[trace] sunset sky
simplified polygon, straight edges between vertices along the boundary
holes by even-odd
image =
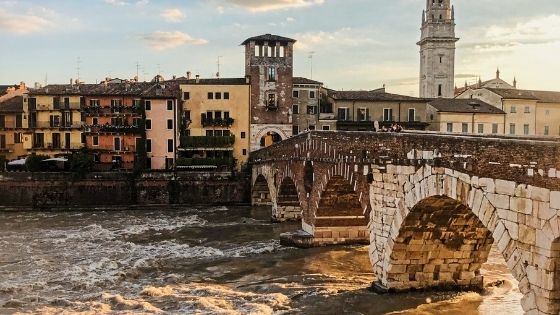
[[[136,75],[138,62],[140,80],[149,80],[159,72],[166,78],[185,75],[188,70],[209,78],[217,72],[217,58],[221,56],[221,77],[242,77],[244,73],[244,48],[238,45],[247,37],[270,33],[297,39],[294,75],[311,76],[310,55],[313,51],[313,78],[334,89],[374,89],[386,84],[389,92],[411,95],[418,95],[417,79],[419,70],[418,42],[422,8],[426,5],[424,0],[174,0],[91,0],[85,1],[63,0],[0,0],[0,84],[12,84],[23,80],[31,86],[34,82],[65,83],[77,76],[78,56],[80,60],[80,79],[88,83],[95,83],[107,77],[131,78]],[[461,38],[457,45],[456,84],[462,86],[466,80],[473,84],[479,75],[484,80],[493,78],[498,66],[505,81],[512,81],[515,75],[522,89],[560,90],[560,2],[548,0],[452,0],[456,14],[456,35]]]

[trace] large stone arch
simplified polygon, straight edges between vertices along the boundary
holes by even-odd
[[[278,190],[277,203],[275,208],[273,208],[273,212],[272,217],[274,221],[282,222],[283,221],[293,221],[301,219],[302,208],[300,203],[298,190],[295,182],[290,176],[285,176],[281,181]]]
[[[448,169],[430,167],[396,166],[387,168],[387,173],[375,177],[370,189],[372,208],[370,215],[370,256],[377,279],[376,287],[386,290],[402,290],[446,285],[470,287],[481,285],[481,280],[477,272],[482,261],[486,259],[490,237],[496,243],[514,277],[520,282],[519,289],[524,295],[522,306],[527,313],[540,314],[558,314],[557,295],[558,289],[554,287],[555,266],[552,262],[557,252],[553,240],[559,233],[557,210],[550,209],[550,190],[518,184],[513,182],[472,176]],[[442,201],[447,202],[448,214],[440,213],[441,222],[433,216],[439,212],[425,209],[427,204],[433,203],[432,208]],[[468,260],[470,267],[454,265],[459,256]],[[448,223],[445,236],[433,232]],[[453,253],[454,257],[445,257],[442,262],[441,251],[445,251],[444,256]],[[430,223],[432,231],[420,234]],[[466,238],[458,242],[457,236],[470,237],[468,242]],[[440,267],[435,278],[437,263]],[[460,249],[459,254],[450,249]],[[446,247],[444,242],[452,242]],[[414,230],[414,224],[420,228]]]

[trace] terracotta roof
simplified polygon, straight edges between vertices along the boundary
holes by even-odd
[[[440,112],[467,113],[476,113],[499,114],[506,114],[502,110],[487,103],[483,101],[476,99],[445,99],[442,98],[438,99],[434,99],[428,103],[435,108]]]
[[[317,81],[316,81],[309,79],[301,77],[293,77],[293,84],[304,84],[317,85],[321,85],[324,83]]]
[[[538,100],[538,98],[532,93],[533,91],[526,90],[512,89],[504,89],[486,88],[490,91],[501,96],[502,98],[507,99],[521,99],[534,100]]]
[[[377,89],[379,90],[367,91],[335,91],[331,92],[329,96],[336,100],[362,101],[419,101],[417,102],[427,101],[424,99],[401,95],[386,93],[384,89]]]
[[[0,96],[6,94],[7,90],[11,87],[17,88],[20,86],[14,85],[0,85]]]
[[[263,35],[257,36],[246,39],[241,45],[245,45],[250,42],[252,41],[263,42],[293,42],[291,43],[296,42],[296,40],[289,38],[276,35],[269,34],[265,34]]]
[[[22,113],[23,111],[23,96],[17,96],[8,99],[2,102],[0,102],[0,113]]]
[[[141,96],[148,98],[180,98],[180,88],[178,82],[174,81],[168,81],[154,84],[144,91],[142,92]]]
[[[141,82],[130,82],[128,83],[91,84],[86,84],[72,85],[68,84],[62,85],[49,85],[39,89],[30,90],[29,94],[30,96],[39,95],[72,95],[95,96],[112,95],[135,96],[141,96],[139,95],[155,83]]]
[[[534,90],[532,91],[531,91],[536,98],[541,102],[546,103],[560,103],[560,92],[556,91],[540,91]]]
[[[204,79],[200,79],[198,84],[196,81],[196,79],[192,79],[188,80],[184,78],[179,78],[174,81],[180,83],[178,84],[197,85],[195,84],[204,85],[248,85],[248,84],[245,78],[222,78]]]

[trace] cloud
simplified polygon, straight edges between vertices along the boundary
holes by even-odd
[[[141,35],[140,39],[144,41],[153,49],[160,51],[166,50],[178,47],[184,45],[202,45],[208,43],[208,41],[203,39],[196,39],[185,33],[179,31],[171,32],[158,31],[148,34]]]
[[[121,6],[128,5],[128,2],[119,0],[104,0],[105,3],[116,6]]]
[[[533,18],[526,21],[511,25],[493,25],[489,27],[473,29],[468,34],[468,38],[476,38],[480,40],[461,43],[460,41],[459,47],[474,49],[476,51],[480,53],[486,53],[509,52],[515,50],[520,46],[546,44],[560,41],[560,16],[556,15],[549,15],[549,16]]]
[[[295,49],[300,50],[318,49],[318,47],[330,46],[327,48],[331,49],[334,47],[353,47],[367,45],[381,45],[381,42],[371,39],[365,31],[364,32],[349,28],[344,28],[331,32],[323,32],[325,31],[301,33],[293,36],[298,40],[295,45]]]
[[[44,31],[46,29],[54,26],[54,24],[51,20],[47,18],[33,13],[29,13],[25,15],[17,15],[0,8],[0,31],[5,31],[24,34]]]
[[[261,12],[277,10],[298,8],[311,6],[323,4],[326,0],[223,0],[240,7],[245,8],[253,12]]]
[[[174,9],[167,9],[163,11],[160,15],[164,20],[168,22],[175,23],[179,22],[184,19],[185,15],[182,11],[176,8],[172,8]]]
[[[139,0],[135,1],[121,0],[104,0],[102,1],[110,5],[117,6],[126,6],[132,4],[134,4],[138,6],[144,6],[148,4],[149,2],[149,0]]]

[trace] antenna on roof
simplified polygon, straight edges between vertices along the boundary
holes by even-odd
[[[136,77],[138,80],[139,76],[139,73],[140,65],[137,59],[136,64]]]
[[[80,70],[81,60],[79,56],[77,58],[77,82],[79,85],[80,81]]]
[[[311,74],[310,75],[310,79],[313,79],[313,57],[315,53],[315,51],[311,51],[309,54],[310,64],[310,70]]]
[[[216,77],[219,78],[220,78],[220,58],[224,57],[222,56],[218,56],[217,58],[217,62],[218,70],[216,74]]]

